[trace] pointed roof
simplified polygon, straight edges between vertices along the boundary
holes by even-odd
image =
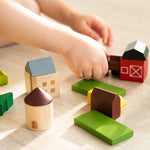
[[[135,60],[142,60],[142,61],[146,60],[149,52],[149,50],[145,43],[140,41],[135,41],[133,42],[128,44],[128,45],[123,55],[122,54],[122,59]]]
[[[49,74],[56,73],[56,70],[53,62],[52,57],[45,57],[47,58],[43,58],[34,60],[28,61],[25,67],[25,70],[33,76],[35,77],[38,76]]]
[[[50,95],[42,89],[40,88],[35,88],[30,94],[25,97],[24,102],[29,105],[34,106],[41,106],[46,105],[52,102],[53,100],[51,96],[52,95]]]
[[[91,110],[96,110],[106,115],[109,115],[107,116],[114,118],[112,119],[117,119],[120,115],[120,97],[116,94],[112,92],[110,92],[106,90],[104,90],[100,88],[95,87],[93,90],[92,94],[91,95]]]

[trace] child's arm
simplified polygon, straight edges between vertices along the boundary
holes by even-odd
[[[63,30],[49,21],[43,18],[20,5],[15,2],[8,0],[0,0],[0,35],[12,41],[40,48],[61,54],[63,55],[68,65],[77,77],[84,78],[88,79],[92,77],[96,79],[100,78],[107,72],[108,68],[107,59],[105,53],[105,49],[100,44],[88,37],[69,30]]]
[[[60,22],[69,26],[76,31],[83,34],[87,35],[96,40],[100,40],[98,39],[102,38],[103,42],[106,46],[111,46],[112,42],[113,42],[113,36],[111,27],[100,18],[97,16],[90,15],[84,14],[79,13],[74,10],[67,4],[62,0],[37,0],[37,1],[39,4],[41,11],[48,16]]]

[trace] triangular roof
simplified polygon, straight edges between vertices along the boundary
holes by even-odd
[[[25,97],[24,102],[29,105],[34,106],[41,106],[46,105],[52,102],[53,100],[50,94],[49,94],[42,89],[40,88],[35,88],[30,94]]]
[[[135,60],[142,60],[142,61],[146,60],[149,52],[149,50],[145,43],[140,41],[135,41],[133,42],[128,44],[128,45],[123,55],[122,54],[122,59]]]
[[[92,96],[97,97],[103,98],[101,97],[103,96],[108,98],[106,99],[110,99],[108,100],[113,101],[115,98],[115,96],[119,96],[118,95],[112,92],[110,92],[106,90],[96,87],[94,87],[92,94]]]
[[[95,110],[100,111],[100,112],[106,114],[104,115],[108,115],[108,116],[113,118],[114,119],[118,118],[120,115],[120,97],[116,94],[112,92],[110,92],[106,90],[104,90],[100,88],[95,87],[93,90],[92,94],[91,95],[91,110]]]
[[[53,62],[52,57],[45,57],[47,58],[43,58],[34,60],[28,61],[25,67],[25,70],[33,76],[35,77],[38,76],[49,74],[56,73],[56,70]]]

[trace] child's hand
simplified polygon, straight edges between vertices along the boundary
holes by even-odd
[[[101,37],[103,42],[105,46],[111,46],[113,41],[113,36],[111,27],[100,18],[98,16],[88,15],[78,14],[76,13],[72,15],[70,21],[69,19],[69,24],[71,27],[73,29],[78,32],[86,35],[98,41]]]
[[[83,36],[78,43],[74,43],[74,46],[66,53],[64,55],[65,60],[70,69],[74,72],[75,75],[79,78],[91,79],[91,78],[95,79],[99,79],[103,76],[108,72],[108,65],[106,55],[108,55],[104,47],[94,40],[86,36],[82,35]]]

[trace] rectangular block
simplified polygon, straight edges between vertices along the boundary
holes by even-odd
[[[95,110],[88,112],[79,116],[74,118],[74,124],[84,129],[90,133],[94,135],[107,143],[111,145],[114,145],[133,136],[133,130],[132,130],[124,125],[103,114]]]
[[[126,94],[126,90],[112,85],[98,81],[94,80],[90,79],[92,80],[87,80],[83,79],[85,80],[80,80],[80,81],[72,85],[72,90],[78,92],[82,94],[87,95],[88,91],[94,88],[94,87],[98,87],[103,89],[105,90],[109,90],[107,91],[113,92],[121,96],[125,96]]]

